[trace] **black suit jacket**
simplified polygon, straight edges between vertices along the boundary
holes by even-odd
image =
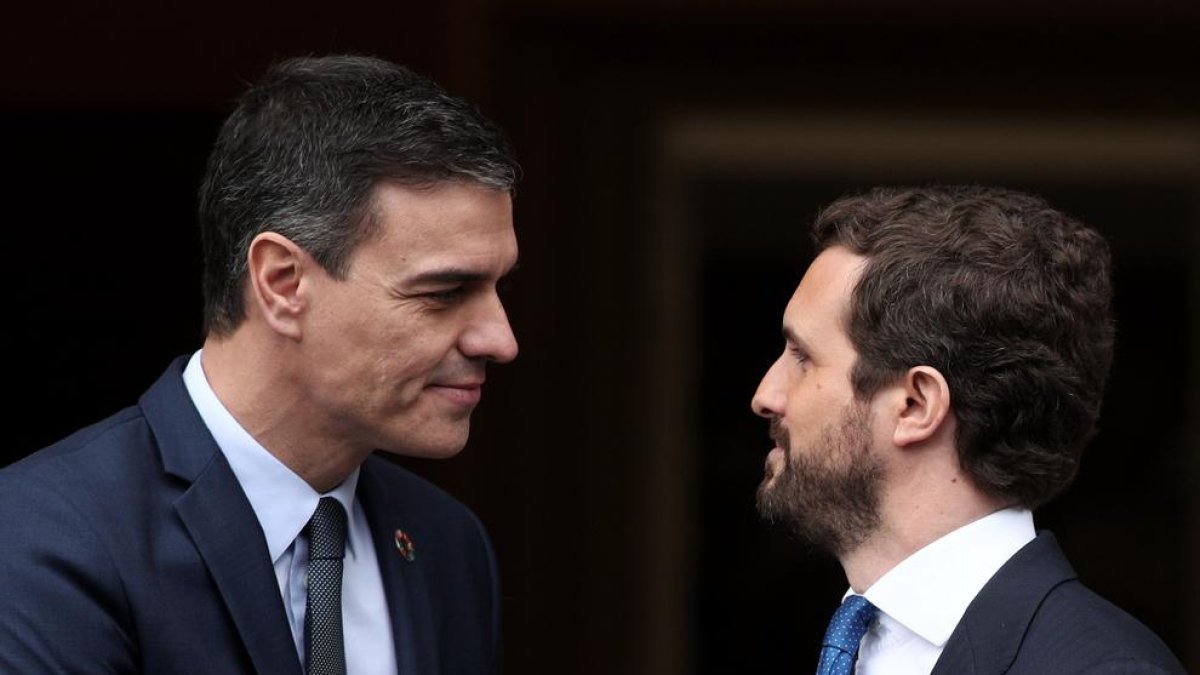
[[[246,496],[187,395],[181,376],[186,359],[178,359],[141,399],[139,404],[0,471],[0,673],[252,673],[298,675],[300,666],[261,527]],[[490,673],[499,669],[499,598],[495,559],[482,525],[464,506],[423,480],[381,458],[371,456],[361,468],[357,494],[369,522],[391,616],[399,672],[412,675]],[[405,559],[395,545],[395,530],[402,529],[415,545],[415,561]]]
[[[973,600],[949,640],[931,675],[1069,675],[1075,673],[1182,674],[1185,670],[1166,646],[1145,626],[1080,583],[1052,534],[1043,531],[1003,566]]]

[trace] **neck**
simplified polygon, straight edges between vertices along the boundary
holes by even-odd
[[[882,576],[911,555],[950,532],[1011,505],[1013,501],[996,498],[983,493],[954,464],[952,472],[931,472],[913,477],[886,490],[882,502],[882,522],[875,532],[855,548],[839,557],[851,587],[858,593],[864,592]]]
[[[342,483],[350,473],[364,461],[371,449],[354,448],[327,425],[304,394],[307,388],[299,377],[287,364],[297,362],[286,357],[287,344],[270,344],[268,340],[256,339],[253,325],[242,325],[230,336],[206,338],[203,349],[202,364],[205,376],[217,397],[238,423],[265,449],[320,493],[327,492]]]

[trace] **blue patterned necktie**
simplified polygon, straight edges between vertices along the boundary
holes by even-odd
[[[347,524],[346,512],[340,503],[332,497],[323,497],[308,524],[309,556],[305,631],[307,639],[308,675],[346,675],[341,606],[342,574]]]
[[[850,595],[835,612],[827,629],[817,670],[817,675],[851,675],[854,671],[854,666],[860,642],[874,618],[877,610],[866,598],[856,595]]]

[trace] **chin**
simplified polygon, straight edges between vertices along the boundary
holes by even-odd
[[[466,444],[467,436],[465,432],[461,434],[447,434],[446,438],[399,439],[380,447],[382,451],[393,455],[426,459],[448,459],[454,457],[462,451]]]

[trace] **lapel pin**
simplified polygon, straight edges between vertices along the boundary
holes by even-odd
[[[394,540],[396,548],[401,555],[409,562],[415,562],[415,548],[409,535],[402,530],[397,529],[394,536]]]

